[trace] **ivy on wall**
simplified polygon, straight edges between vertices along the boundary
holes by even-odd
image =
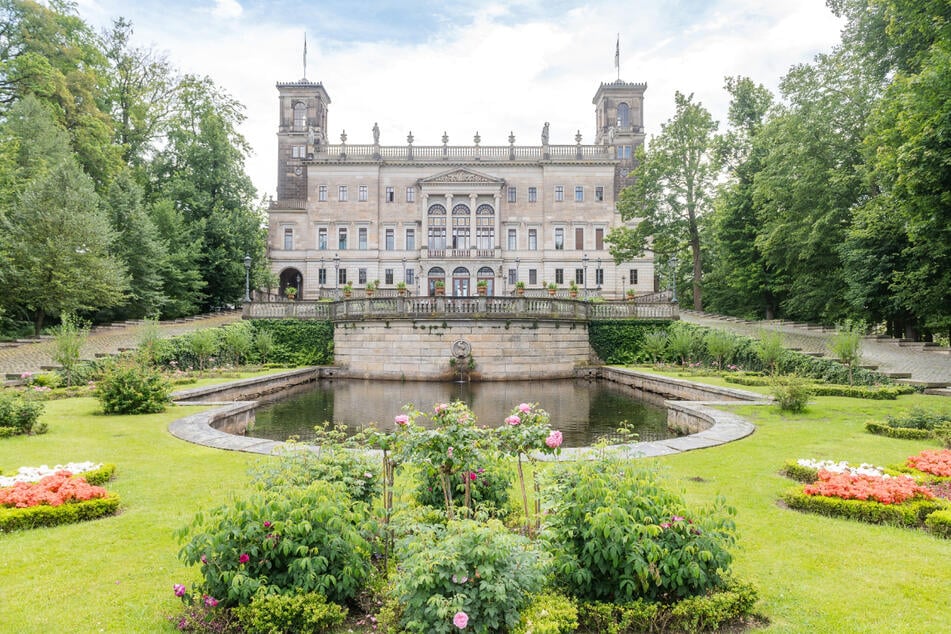
[[[270,332],[274,340],[274,349],[270,356],[270,360],[276,363],[299,365],[332,365],[334,360],[334,329],[331,321],[317,321],[286,319],[278,320],[262,319],[250,321],[255,333],[266,331]]]

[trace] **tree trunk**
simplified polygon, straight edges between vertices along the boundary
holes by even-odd
[[[702,271],[699,234],[691,238],[691,248],[693,263],[693,282],[692,286],[693,294],[693,310],[698,311],[702,311],[702,292],[701,281]]]
[[[37,337],[41,335],[42,329],[45,319],[45,312],[42,308],[38,308],[35,312],[34,317],[34,333]]]

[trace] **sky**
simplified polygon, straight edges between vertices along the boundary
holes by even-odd
[[[478,131],[482,145],[507,145],[510,131],[519,145],[539,145],[542,125],[549,121],[551,144],[572,144],[578,130],[586,143],[594,143],[595,114],[592,99],[602,81],[646,82],[644,117],[648,140],[673,115],[675,91],[693,95],[725,126],[729,97],[723,88],[725,76],[745,75],[775,91],[787,69],[828,51],[838,42],[841,23],[820,0],[592,0],[583,3],[560,0],[371,0],[77,0],[78,12],[86,22],[102,30],[120,15],[134,23],[133,45],[163,52],[181,72],[208,76],[245,106],[247,119],[240,130],[253,148],[245,166],[260,195],[276,196],[277,83],[305,78],[303,47],[307,36],[306,79],[321,82],[329,94],[328,141],[336,144],[345,130],[350,144],[371,143],[373,123],[379,123],[381,145],[403,145],[412,131],[415,145],[439,145],[444,131],[452,145],[469,145]],[[615,68],[615,47],[619,47],[619,69]]]

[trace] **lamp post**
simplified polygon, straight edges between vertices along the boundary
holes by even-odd
[[[245,292],[244,303],[251,303],[250,292],[250,271],[252,260],[249,254],[244,255],[244,264],[246,272],[245,288]]]
[[[321,260],[320,270],[318,274],[318,279],[320,290],[320,295],[322,296],[323,287],[326,283],[325,259],[322,255]]]
[[[602,262],[601,258],[597,258],[596,263],[596,280],[597,289],[600,293],[602,283],[601,280],[601,270]]]
[[[583,265],[583,294],[586,298],[587,282],[587,267],[589,258],[585,252],[582,259]]]
[[[402,265],[403,281],[405,285],[407,281],[406,278],[406,256],[402,257]]]
[[[340,261],[339,254],[335,254],[333,259],[335,268],[334,289],[336,291],[338,287],[339,279],[339,265]]]
[[[675,304],[678,303],[677,294],[677,281],[676,277],[677,265],[677,260],[676,255],[670,258],[671,273],[672,283],[672,295],[671,302]]]
[[[516,257],[515,261],[516,265],[515,272],[515,282],[517,283],[519,280],[520,257]]]

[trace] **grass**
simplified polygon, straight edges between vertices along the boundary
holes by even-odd
[[[890,439],[863,432],[864,422],[919,407],[934,411],[951,412],[951,399],[910,394],[892,402],[825,397],[815,398],[806,413],[794,416],[780,415],[774,407],[736,406],[734,410],[756,423],[758,431],[744,440],[720,447],[656,459],[695,504],[707,504],[720,493],[736,508],[740,540],[734,563],[737,576],[755,583],[762,597],[757,609],[771,620],[766,632],[908,632],[943,631],[951,620],[951,606],[945,598],[951,583],[951,542],[920,532],[809,515],[779,508],[776,502],[783,490],[796,484],[777,474],[786,459],[805,458],[845,460],[852,462],[897,463],[934,443]],[[260,457],[205,448],[171,438],[165,428],[175,418],[197,410],[193,407],[173,407],[161,414],[137,416],[102,416],[91,397],[47,402],[44,417],[51,430],[44,436],[0,440],[0,467],[6,474],[21,466],[88,460],[116,463],[118,477],[106,487],[123,497],[121,515],[88,523],[0,535],[0,610],[3,632],[142,632],[175,631],[164,619],[181,606],[172,593],[172,584],[195,580],[198,571],[181,565],[173,531],[189,522],[199,509],[214,507],[247,490],[247,468]]]

